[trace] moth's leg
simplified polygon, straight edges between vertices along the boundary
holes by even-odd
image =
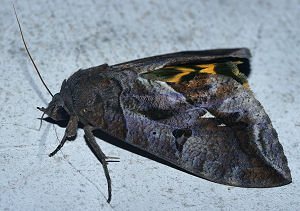
[[[67,140],[67,138],[69,138],[75,136],[77,132],[78,126],[78,120],[77,116],[71,116],[65,131],[65,133],[60,143],[57,147],[53,152],[49,154],[49,157],[51,157],[57,153],[63,146]]]
[[[102,151],[100,147],[97,143],[93,134],[92,131],[93,128],[90,126],[86,126],[83,128],[85,133],[86,139],[86,141],[88,145],[94,154],[100,162],[102,164],[105,175],[107,180],[108,186],[108,197],[107,202],[110,203],[111,199],[111,181],[107,166],[107,162],[106,159],[108,158]]]

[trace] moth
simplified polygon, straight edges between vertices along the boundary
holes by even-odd
[[[38,108],[55,121],[68,120],[64,135],[59,145],[49,156],[55,155],[63,146],[66,141],[76,135],[79,122],[83,125],[87,143],[103,167],[108,185],[108,202],[111,202],[111,180],[108,172],[107,163],[110,158],[104,154],[97,143],[93,134],[93,130],[100,130],[116,139],[148,152],[192,174],[216,183],[242,187],[274,187],[289,184],[292,180],[286,157],[279,142],[277,133],[273,127],[270,119],[261,105],[255,97],[248,85],[247,78],[250,72],[250,51],[244,47],[235,49],[224,49],[182,52],[151,57],[109,66],[105,64],[87,69],[79,70],[62,82],[60,92],[54,95],[50,91],[45,85],[52,98],[47,107]],[[19,27],[26,50],[37,71],[35,64],[28,51],[18,18],[16,14]]]

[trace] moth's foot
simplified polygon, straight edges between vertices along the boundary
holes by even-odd
[[[37,109],[43,112],[45,112],[46,108],[42,107],[37,107]]]
[[[107,162],[121,162],[119,160],[120,158],[119,157],[105,156],[106,163]],[[110,159],[111,159],[111,160],[110,161]]]

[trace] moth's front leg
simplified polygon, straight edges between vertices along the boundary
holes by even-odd
[[[75,136],[77,132],[78,128],[78,120],[77,116],[71,116],[69,120],[68,124],[66,128],[64,136],[61,141],[59,145],[57,147],[53,152],[49,154],[49,157],[51,157],[55,155],[63,146],[67,140],[67,138],[70,138]]]

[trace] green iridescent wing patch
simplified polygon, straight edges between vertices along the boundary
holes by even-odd
[[[143,78],[153,80],[158,80],[171,83],[176,83],[193,79],[196,76],[200,74],[219,74],[231,77],[246,87],[248,86],[247,76],[243,73],[238,70],[238,65],[243,63],[240,61],[230,61],[226,62],[215,63],[205,64],[188,64],[172,66],[167,66],[141,75]]]

